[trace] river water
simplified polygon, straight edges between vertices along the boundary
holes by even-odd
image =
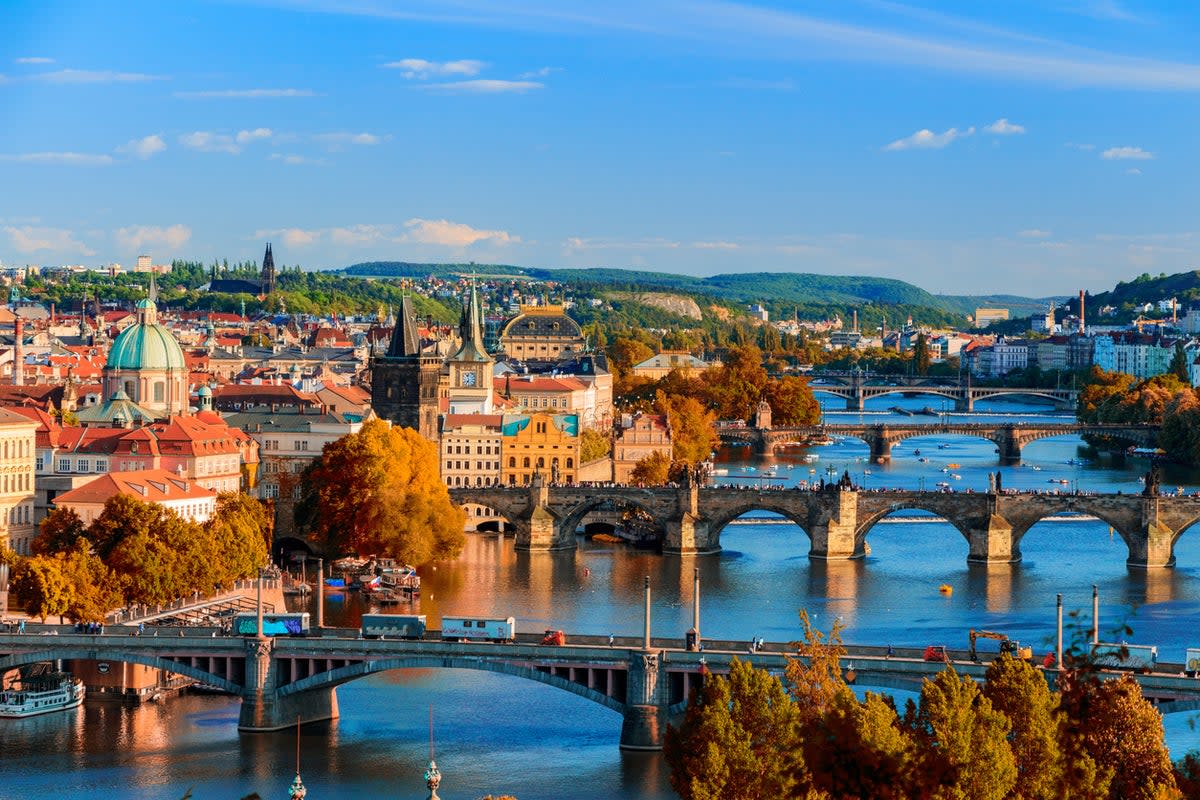
[[[967,566],[967,543],[953,527],[904,510],[869,533],[870,556],[857,562],[810,562],[807,537],[798,527],[764,515],[748,515],[723,530],[721,555],[684,559],[581,540],[576,553],[516,554],[511,539],[473,534],[459,562],[423,571],[423,594],[414,610],[429,616],[433,627],[442,614],[515,616],[523,631],[554,627],[577,633],[640,635],[643,576],[652,577],[654,635],[681,635],[691,624],[692,567],[702,569],[702,632],[709,637],[792,640],[798,637],[797,610],[807,608],[822,629],[841,619],[848,643],[966,647],[968,627],[1003,631],[1042,654],[1052,646],[1056,593],[1089,624],[1092,583],[1100,586],[1102,631],[1128,623],[1134,632],[1112,636],[1158,645],[1160,661],[1181,661],[1185,646],[1200,646],[1195,624],[1200,606],[1200,531],[1186,532],[1176,546],[1177,567],[1151,572],[1127,569],[1125,544],[1100,521],[1063,519],[1038,523],[1022,541],[1023,561],[1013,566]],[[661,756],[623,754],[617,748],[621,719],[611,711],[551,687],[489,672],[430,670],[395,671],[339,687],[340,720],[301,733],[301,763],[310,798],[425,797],[421,773],[429,756],[428,717],[432,706],[443,798],[465,800],[497,792],[550,800],[673,797]],[[282,798],[296,768],[294,735],[238,735],[235,698],[186,695],[170,702],[136,708],[87,703],[81,710],[22,721],[4,721],[0,738],[0,800],[44,795],[137,798],[238,798],[251,792]],[[1147,462],[1096,455],[1071,436],[1028,445],[1022,466],[997,468],[993,444],[975,438],[930,436],[897,445],[890,465],[870,465],[865,444],[849,439],[809,451],[795,450],[764,463],[732,448],[717,459],[724,483],[755,484],[772,462],[784,484],[848,472],[867,486],[986,489],[988,471],[1002,470],[1004,486],[1027,489],[1137,492]],[[828,422],[921,421],[882,410],[891,405],[920,409],[928,400],[891,397],[860,415],[827,410]],[[1046,407],[982,402],[972,420],[1048,420]],[[357,596],[326,598],[326,623],[354,625],[364,609]],[[1200,744],[1186,714],[1167,716],[1168,741],[1176,755]],[[1200,487],[1200,474],[1167,467],[1162,484],[1191,492]],[[938,593],[943,582],[954,587],[951,596]]]

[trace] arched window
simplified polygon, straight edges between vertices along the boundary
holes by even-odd
[[[573,458],[567,456],[566,461],[566,468],[570,469],[573,468]]]
[[[136,399],[134,391],[134,381],[126,380],[124,383],[124,390],[126,394],[132,399]]]
[[[515,468],[516,466],[516,461],[515,457],[510,457],[509,460],[509,468]]]
[[[537,462],[537,467],[540,468],[544,468],[545,466],[545,461],[544,457],[538,457]]]
[[[551,463],[553,467],[557,467],[560,466],[560,462],[558,457],[554,457],[551,459]]]
[[[529,468],[530,466],[530,458],[528,457],[524,457],[523,462],[523,468]]]

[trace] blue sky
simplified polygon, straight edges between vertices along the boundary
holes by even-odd
[[[1044,294],[1103,289],[1134,275],[1200,268],[1200,54],[1200,11],[1193,3],[1104,0],[982,0],[948,3],[841,0],[783,3],[525,0],[491,3],[462,0],[235,0],[105,3],[7,0],[0,12],[0,260],[7,264],[130,263],[140,252],[164,259],[258,258],[271,239],[278,262],[327,269],[365,260],[470,261],[545,266],[617,266],[703,274],[768,270],[877,275],[905,279],[936,292]]]

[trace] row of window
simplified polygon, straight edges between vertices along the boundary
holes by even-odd
[[[452,445],[448,444],[446,451],[447,455],[471,455],[471,449],[469,445]],[[493,445],[477,445],[474,452],[478,455],[493,455]],[[495,453],[497,456],[500,452],[499,445],[494,445]]]
[[[280,440],[264,439],[262,447],[267,450],[280,450]],[[303,440],[297,440],[293,442],[293,451],[308,451],[309,447],[307,441]]]
[[[27,439],[5,439],[0,444],[0,453],[3,459],[28,457],[32,448],[32,441]]]
[[[0,493],[6,494],[14,492],[32,491],[33,487],[33,480],[31,475],[27,473],[16,473],[14,474],[5,474],[0,477]]]
[[[499,462],[493,462],[475,461],[475,468],[477,471],[488,470],[497,470],[501,467]],[[447,461],[446,469],[467,470],[471,469],[471,461]]]
[[[492,486],[498,483],[494,476],[475,476],[473,484],[470,476],[448,476],[445,479],[448,487],[468,487],[473,485],[478,487]]]

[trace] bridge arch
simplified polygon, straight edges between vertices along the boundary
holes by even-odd
[[[929,498],[899,500],[890,504],[887,508],[876,511],[861,519],[855,533],[855,550],[859,551],[866,548],[868,536],[878,523],[897,512],[906,511],[921,511],[943,519],[960,534],[966,542],[970,544],[970,534],[968,529],[963,526],[970,523],[965,519],[958,520],[956,515],[944,515],[936,502],[937,493],[931,493]]]
[[[69,646],[13,653],[0,659],[0,672],[44,661],[71,660],[110,661],[137,664],[181,675],[205,683],[219,687],[231,693],[240,695],[244,689],[241,685],[209,672],[167,658],[141,653],[119,650],[103,651],[87,646]]]
[[[1062,390],[1040,389],[1033,387],[995,387],[995,391],[989,391],[988,387],[977,387],[972,390],[973,401],[990,400],[999,397],[1033,397],[1046,400],[1056,405],[1063,403]]]
[[[613,493],[606,493],[585,499],[561,514],[558,524],[564,536],[574,536],[576,530],[586,515],[609,504],[628,510],[636,510],[642,512],[651,520],[661,536],[665,534],[661,512],[652,506],[635,498]]]
[[[914,394],[936,396],[954,401],[959,398],[959,390],[955,387],[948,387],[932,385],[897,386],[890,385],[880,386],[864,385],[863,390],[864,399],[871,399],[896,394]]]
[[[806,517],[798,512],[797,508],[773,497],[767,492],[746,491],[748,497],[745,502],[734,504],[709,517],[709,530],[714,540],[719,540],[719,536],[730,523],[751,512],[758,511],[773,513],[783,517],[794,524],[811,540],[812,534],[809,529],[810,523]]]
[[[393,658],[366,660],[312,675],[282,687],[277,691],[280,698],[318,689],[332,688],[366,676],[396,669],[426,668],[435,667],[487,671],[532,680],[570,692],[624,715],[626,708],[625,703],[586,686],[534,668],[508,662],[470,657],[412,655]]]

